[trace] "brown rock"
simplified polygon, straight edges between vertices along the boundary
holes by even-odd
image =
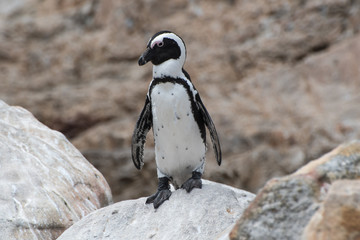
[[[340,180],[334,182],[329,189],[325,198],[319,209],[312,217],[305,229],[302,238],[308,240],[339,240],[360,239],[360,180]]]
[[[360,141],[354,141],[342,145],[317,160],[315,160],[291,175],[281,178],[270,180],[265,186],[257,195],[255,199],[245,211],[230,234],[230,239],[300,239],[302,235],[304,239],[349,239],[345,236],[351,237],[358,236],[359,230],[357,217],[359,212],[358,207],[360,203],[358,191],[360,185],[355,185],[360,181],[350,180],[346,181],[342,179],[360,179]],[[340,231],[332,238],[326,238],[336,229]],[[352,182],[345,187],[344,183]],[[339,190],[342,186],[343,190]]]
[[[226,101],[218,101],[215,105],[215,116],[219,116],[227,123],[220,126],[220,137],[223,142],[224,152],[232,154],[225,158],[224,167],[211,169],[211,179],[228,182],[240,188],[256,190],[260,188],[268,179],[288,174],[296,170],[311,159],[317,158],[340,142],[349,139],[360,139],[359,132],[360,128],[359,121],[360,113],[356,106],[359,99],[359,87],[360,71],[356,66],[360,59],[360,36],[359,36],[332,47],[328,52],[308,57],[304,62],[292,67],[283,67],[256,74],[248,79],[238,83]]]

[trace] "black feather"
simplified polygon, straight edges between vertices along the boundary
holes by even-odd
[[[201,112],[203,119],[204,122],[210,133],[210,137],[212,141],[214,151],[217,162],[219,166],[221,165],[222,157],[221,148],[219,138],[214,124],[207,110],[202,102],[202,101],[199,94],[197,94],[196,97],[196,102],[200,112]]]
[[[144,147],[146,140],[146,136],[152,126],[152,116],[151,103],[148,97],[147,97],[142,111],[136,124],[136,126],[133,133],[132,140],[132,159],[134,164],[137,169],[141,169],[143,165]]]

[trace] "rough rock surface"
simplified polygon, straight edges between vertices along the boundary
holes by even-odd
[[[208,181],[203,180],[203,189],[195,189],[189,194],[184,190],[178,190],[174,191],[169,201],[164,202],[156,211],[151,204],[146,206],[145,202],[146,198],[123,201],[101,209],[90,214],[72,226],[61,235],[57,240],[110,239],[108,240],[129,239],[199,239],[203,240],[208,239],[215,239],[225,232],[229,232],[236,221],[241,215],[244,209],[255,196],[251,193],[224,185]]]
[[[302,240],[339,240],[360,239],[360,180],[340,180],[334,182],[330,187],[326,196],[318,211],[313,216],[303,232]]]
[[[48,126],[64,133],[85,156],[104,174],[115,194],[115,200],[134,198],[151,194],[156,188],[156,170],[154,164],[145,164],[146,168],[141,173],[131,166],[129,145],[135,122],[141,110],[151,76],[151,66],[138,67],[137,60],[150,36],[159,29],[170,29],[181,35],[187,44],[188,56],[185,67],[190,74],[217,127],[223,149],[224,165],[218,169],[210,151],[207,163],[206,178],[252,191],[259,189],[268,179],[291,173],[307,162],[320,156],[343,142],[360,137],[360,84],[360,71],[358,65],[360,61],[360,2],[340,0],[293,0],[213,1],[178,0],[170,1],[142,0],[137,1],[113,0],[57,0],[53,1],[27,0],[7,1],[1,0],[0,7],[0,97],[10,104],[23,106]],[[146,152],[148,161],[153,155],[151,140],[149,139]]]
[[[355,141],[342,145],[320,158],[311,162],[293,174],[282,178],[274,179],[269,181],[246,210],[230,234],[230,239],[268,240],[275,239],[339,239],[356,239],[359,235],[359,212],[360,200],[359,195],[360,161],[360,141]]]
[[[0,100],[0,226],[0,239],[47,239],[56,239],[64,230],[89,213],[101,207],[107,206],[112,200],[110,188],[104,178],[61,133],[52,130],[36,120],[31,113],[20,107],[11,107]]]

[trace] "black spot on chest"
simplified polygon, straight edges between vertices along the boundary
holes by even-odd
[[[164,78],[157,78],[153,79],[149,88],[149,93],[150,99],[153,90],[156,85],[166,83],[170,83],[182,85],[187,93],[188,99],[190,101],[191,113],[193,117],[199,128],[201,136],[205,144],[206,142],[206,137],[205,124],[201,113],[197,106],[196,101],[194,97],[194,94],[191,89],[189,83],[183,79],[179,78],[166,77]],[[187,113],[187,116],[191,118],[190,113]],[[195,87],[193,85],[192,88],[196,91]],[[187,76],[189,75],[185,72]],[[174,93],[170,94],[173,95]],[[191,85],[191,80],[190,83]]]

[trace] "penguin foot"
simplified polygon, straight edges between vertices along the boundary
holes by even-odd
[[[201,178],[202,174],[199,172],[195,172],[195,170],[192,174],[192,177],[188,179],[185,183],[182,184],[181,188],[186,190],[188,193],[192,191],[192,189],[197,188],[202,188],[202,183]]]
[[[166,177],[161,177],[163,178],[159,178],[158,189],[158,191],[154,194],[147,198],[146,203],[147,204],[153,203],[155,209],[156,209],[164,202],[170,198],[171,194],[172,194],[170,190],[169,179]]]
[[[170,193],[172,192],[168,189],[165,190],[161,190],[159,191],[147,198],[146,203],[147,204],[153,203],[155,209],[156,209],[164,202],[169,199],[172,193]]]

